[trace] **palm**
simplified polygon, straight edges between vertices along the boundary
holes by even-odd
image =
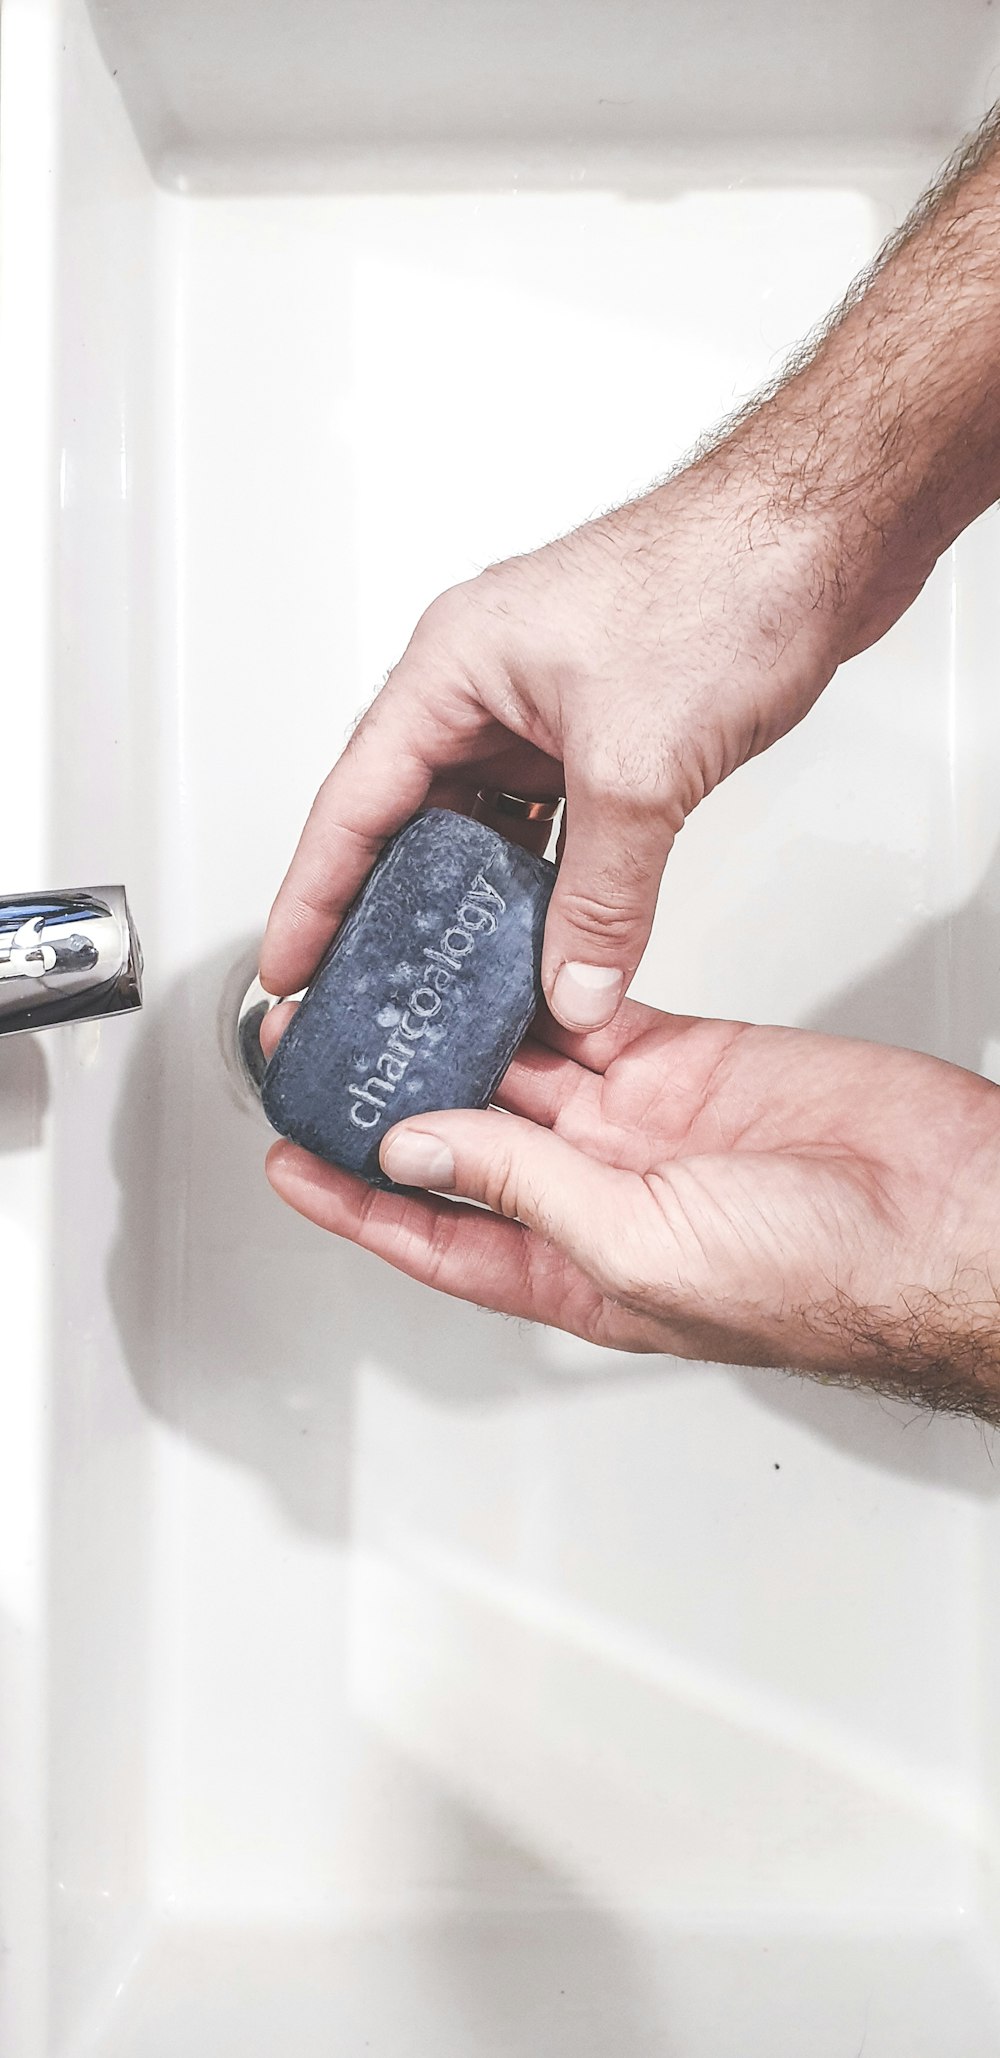
[[[626,1348],[667,1349],[698,1335],[707,1355],[732,1356],[735,1339],[744,1362],[781,1355],[780,1324],[759,1337],[761,1308],[813,1309],[816,1314],[839,1300],[884,1307],[903,1284],[894,1273],[902,1221],[914,1264],[922,1244],[933,1245],[943,1203],[959,1176],[973,1186],[975,1156],[989,1146],[994,1120],[992,1089],[977,1077],[911,1052],[786,1029],[665,1016],[631,1005],[604,1035],[589,1039],[584,1066],[551,1046],[572,1047],[562,1032],[549,1031],[550,1042],[528,1046],[504,1083],[503,1105],[547,1126],[589,1155],[638,1174],[652,1198],[642,1217],[638,1292],[595,1293],[592,1281],[563,1260],[561,1324]],[[649,1276],[678,1288],[684,1312],[648,1312]],[[730,1307],[721,1323],[718,1314],[721,1281]],[[699,1321],[699,1304],[714,1311]]]
[[[912,1053],[791,1030],[676,1018],[630,1003],[606,1031],[575,1038],[544,1019],[509,1070],[497,1097],[501,1106],[632,1179],[614,1187],[596,1231],[597,1258],[584,1269],[550,1238],[446,1200],[371,1194],[331,1168],[283,1163],[278,1188],[315,1220],[355,1239],[426,1282],[468,1299],[626,1349],[679,1351],[742,1361],[800,1362],[806,1346],[785,1333],[806,1308],[821,1320],[823,1301],[882,1307],[908,1282],[898,1277],[900,1230],[906,1224],[906,1261],[916,1278],[947,1201],[981,1176],[976,1155],[993,1148],[993,1088],[968,1073]]]
[[[572,1039],[550,1028],[525,1050],[508,1076],[506,1104],[551,1122],[563,1135],[608,1159],[642,1172],[663,1156],[830,1150],[871,1154],[873,1121],[891,1128],[893,1116],[908,1113],[910,1094],[936,1074],[950,1097],[956,1072],[911,1052],[783,1028],[666,1015],[632,1003],[604,1035],[575,1040],[576,1063],[571,1061]],[[981,1083],[964,1074],[974,1095]]]

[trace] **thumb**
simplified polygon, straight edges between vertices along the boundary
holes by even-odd
[[[547,917],[542,965],[542,984],[551,1013],[565,1027],[583,1032],[601,1028],[613,1018],[642,956],[650,934],[661,877],[682,813],[674,821],[662,800],[638,795],[619,782],[604,792],[586,779],[577,784],[568,780],[565,846]]]
[[[594,1278],[610,1280],[610,1265],[627,1242],[637,1186],[644,1191],[633,1175],[597,1162],[545,1129],[500,1110],[457,1110],[422,1116],[395,1127],[383,1141],[379,1156],[382,1168],[397,1184],[459,1195],[485,1204],[495,1213],[516,1220],[558,1246]]]

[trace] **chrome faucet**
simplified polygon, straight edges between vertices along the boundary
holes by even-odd
[[[0,899],[0,1035],[39,1029],[53,1024],[99,1018],[142,1007],[142,954],[123,886],[103,886],[87,890],[38,892]]]

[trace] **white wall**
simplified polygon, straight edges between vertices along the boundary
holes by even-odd
[[[90,0],[95,24],[151,161],[165,180],[191,186],[279,187],[326,180],[360,155],[377,182],[400,150],[429,149],[442,176],[441,146],[492,152],[529,179],[560,156],[585,176],[596,149],[663,154],[735,149],[737,177],[756,153],[773,163],[775,148],[801,145],[804,161],[815,165],[817,147],[848,143],[861,150],[924,147],[937,154],[981,116],[995,94],[996,25],[980,0],[914,10],[899,0],[750,1],[738,7],[681,0],[508,0],[368,0],[365,6],[333,5],[323,0],[212,0],[162,0],[154,9],[128,0]],[[451,174],[464,181],[460,157]]]

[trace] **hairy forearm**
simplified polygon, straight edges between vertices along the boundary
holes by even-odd
[[[798,1367],[829,1383],[865,1388],[939,1412],[973,1417],[994,1425],[1000,1424],[1000,1305],[995,1284],[988,1277],[964,1279],[960,1273],[945,1292],[916,1287],[902,1294],[895,1309],[857,1305],[847,1293],[800,1312],[803,1328],[816,1342],[818,1361]]]
[[[875,639],[914,596],[941,553],[1000,493],[1000,111],[999,107],[897,230],[818,335],[806,342],[773,388],[707,443],[695,463],[728,479],[742,477],[749,503],[766,510],[776,526],[801,526],[824,537],[834,601],[844,615],[845,655]]]

